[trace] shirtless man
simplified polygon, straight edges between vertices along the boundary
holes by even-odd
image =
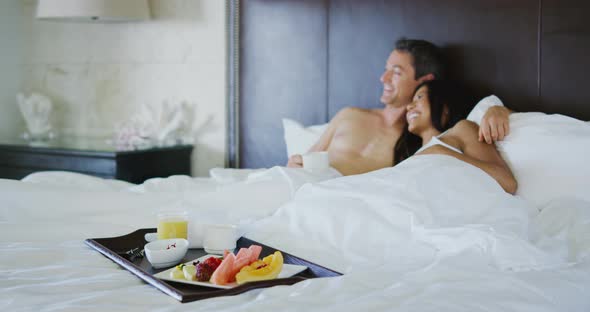
[[[441,78],[444,72],[441,53],[435,45],[427,41],[403,39],[396,41],[395,48],[387,60],[384,72],[379,80],[383,83],[383,91],[380,100],[386,107],[382,109],[363,109],[350,107],[342,110],[332,119],[317,143],[311,147],[310,152],[323,151],[328,151],[331,166],[344,175],[349,175],[365,173],[394,165],[394,148],[406,125],[405,112],[406,107],[412,100],[413,93],[418,85],[424,81]],[[508,111],[502,107],[491,107],[482,120],[482,128],[480,132],[480,139],[490,143],[494,140],[501,140],[508,132]],[[294,155],[289,158],[287,167],[302,167],[302,155]]]

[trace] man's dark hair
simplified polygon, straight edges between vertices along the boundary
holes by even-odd
[[[445,74],[443,54],[438,47],[432,43],[424,40],[409,39],[402,37],[395,42],[395,50],[408,53],[413,57],[413,64],[415,71],[415,78],[416,80],[425,75],[432,73],[435,79],[443,79]]]

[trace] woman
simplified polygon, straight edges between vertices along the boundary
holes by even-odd
[[[416,88],[412,103],[408,105],[406,114],[409,132],[422,139],[422,146],[415,155],[436,154],[442,154],[454,157],[482,169],[499,183],[506,192],[514,194],[517,187],[517,183],[511,171],[499,154],[494,145],[478,142],[478,125],[470,121],[464,120],[455,123],[457,108],[453,102],[453,90],[445,81],[427,81]],[[453,127],[445,131],[451,124]]]

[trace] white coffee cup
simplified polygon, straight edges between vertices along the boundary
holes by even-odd
[[[303,164],[303,168],[309,170],[325,170],[330,168],[330,165],[328,152],[311,152],[306,154],[302,155]]]
[[[228,249],[231,253],[236,247],[237,235],[237,228],[235,225],[227,224],[206,224],[205,229],[203,243],[204,250],[208,253],[213,254],[218,254],[223,255],[224,251]]]

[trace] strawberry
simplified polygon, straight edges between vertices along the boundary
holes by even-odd
[[[209,257],[202,263],[204,263],[211,267],[211,268],[214,272],[220,264],[221,264],[222,260],[216,257]]]

